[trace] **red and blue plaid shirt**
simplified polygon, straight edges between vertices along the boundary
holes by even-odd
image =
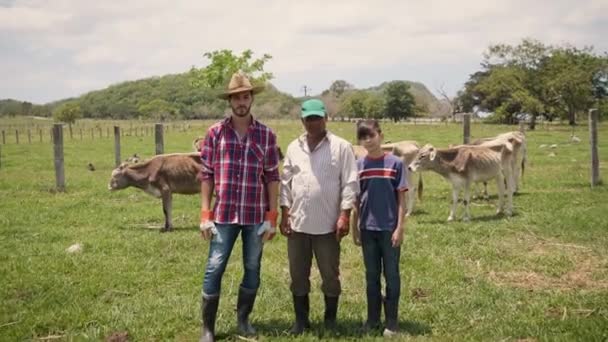
[[[270,128],[253,119],[245,136],[239,137],[232,124],[230,117],[209,127],[204,141],[201,145],[201,153],[202,165],[201,180],[213,179],[216,198],[214,209],[214,221],[219,223],[247,225],[258,224],[264,221],[264,214],[269,209],[266,184],[275,181],[279,181],[278,162],[278,154],[275,135]]]

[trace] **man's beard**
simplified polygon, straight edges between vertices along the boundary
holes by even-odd
[[[234,115],[241,117],[243,117],[247,116],[250,112],[251,106],[247,107],[248,106],[239,106],[237,107],[232,107],[232,111]]]

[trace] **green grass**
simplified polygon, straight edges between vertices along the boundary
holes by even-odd
[[[16,144],[1,145],[0,192],[0,341],[15,341],[54,338],[58,340],[101,340],[116,332],[126,331],[132,341],[166,340],[197,341],[200,325],[199,301],[208,245],[198,237],[199,196],[177,196],[174,200],[174,233],[158,234],[163,218],[159,201],[134,188],[112,193],[106,189],[114,162],[112,138],[92,139],[85,134],[84,140],[65,140],[66,193],[54,192],[53,147],[48,141]],[[508,218],[494,216],[495,195],[490,201],[474,200],[471,209],[472,221],[447,223],[451,191],[448,183],[433,173],[424,174],[425,192],[408,224],[401,260],[402,294],[400,305],[401,340],[558,341],[602,341],[608,339],[608,191],[606,185],[590,189],[590,157],[587,127],[577,127],[574,132],[583,142],[569,144],[571,129],[565,126],[547,126],[528,133],[529,160],[520,194],[514,197],[515,216]],[[311,308],[314,330],[295,340],[333,339],[380,340],[379,336],[360,336],[357,331],[366,313],[364,269],[360,249],[348,238],[342,242],[341,277],[343,288],[339,312],[340,330],[333,336],[319,328],[323,310],[319,273],[313,270]],[[280,236],[265,246],[261,287],[252,318],[262,341],[292,339],[286,333],[293,319],[285,239]],[[463,141],[460,125],[409,125],[384,123],[383,128],[387,141],[410,140],[442,146]],[[235,340],[235,314],[236,294],[241,276],[241,246],[238,241],[223,280],[217,330],[221,338]],[[186,131],[170,130],[165,137],[165,152],[190,151],[192,138],[203,134],[208,122],[199,122]],[[122,136],[122,159],[133,153],[150,157],[154,152],[153,137]],[[303,131],[299,122],[269,121],[283,148]],[[515,127],[474,124],[471,130],[474,137],[490,136]],[[354,123],[329,123],[329,129],[353,142]],[[608,160],[607,124],[600,125],[600,161]],[[66,254],[65,249],[75,243],[84,244],[81,254]],[[93,173],[85,168],[90,161],[97,168]],[[605,161],[599,173],[608,178]],[[558,148],[540,147],[558,143]],[[461,206],[456,217],[462,218]]]

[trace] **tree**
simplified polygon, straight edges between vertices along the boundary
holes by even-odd
[[[347,96],[342,99],[340,109],[340,116],[345,117],[362,118],[366,117],[367,110],[365,104],[367,97],[367,93],[363,91],[359,90],[351,93]]]
[[[594,94],[594,90],[591,81],[594,75],[602,66],[603,60],[592,54],[592,50],[587,48],[580,50],[573,47],[567,47],[567,48],[556,50],[551,57],[546,62],[542,71],[542,79],[544,86],[543,93],[552,109],[559,113],[561,117],[566,117],[571,125],[576,124],[576,112],[584,112],[592,106],[595,101]]]
[[[331,85],[329,89],[329,91],[333,93],[338,98],[342,96],[347,90],[351,90],[355,88],[354,87],[353,85],[344,80],[335,80]]]
[[[503,44],[491,45],[483,56],[482,70],[471,75],[458,97],[458,102],[467,112],[476,105],[485,110],[494,112],[499,121],[513,123],[514,114],[525,113],[531,115],[530,128],[534,130],[535,118],[542,114],[551,117],[556,114],[568,119],[570,124],[575,125],[576,112],[584,112],[593,102],[592,76],[602,65],[606,65],[607,58],[594,55],[592,48],[578,49],[569,45],[557,46],[549,46],[532,39],[524,39],[520,44],[513,46]]]
[[[265,63],[269,61],[273,56],[265,53],[260,59],[251,60],[253,56],[253,51],[248,49],[242,52],[240,56],[235,55],[231,50],[224,49],[203,53],[204,57],[210,60],[210,64],[203,68],[197,68],[193,67],[190,71],[190,74],[193,86],[198,87],[218,88],[226,85],[232,75],[239,70],[247,74],[253,84],[263,84],[273,78],[273,74],[264,70]]]
[[[484,79],[489,76],[490,72],[488,71],[479,71],[469,75],[469,80],[465,83],[464,88],[457,93],[456,101],[456,105],[460,112],[469,113],[473,112],[476,107],[480,106],[484,98],[484,94],[479,92],[476,87]],[[484,110],[486,108],[481,108]]]
[[[342,99],[340,107],[340,115],[345,117],[362,118],[374,118],[378,119],[383,117],[384,111],[384,100],[380,95],[373,93],[360,90],[351,92]]]
[[[168,102],[164,100],[160,99],[155,99],[150,102],[139,107],[138,110],[145,118],[152,118],[156,120],[163,121],[170,118],[176,118],[177,116],[178,110],[175,106]]]
[[[22,115],[30,115],[32,112],[33,104],[29,102],[25,101],[23,102],[22,103]]]
[[[415,100],[409,90],[410,86],[406,82],[400,81],[392,81],[387,86],[384,93],[385,99],[385,112],[388,117],[394,121],[397,121],[414,115]]]
[[[66,102],[62,104],[55,108],[53,112],[53,116],[56,121],[67,123],[69,126],[70,138],[72,135],[72,124],[78,119],[82,117],[82,110],[79,103],[75,101],[69,101],[71,102]]]

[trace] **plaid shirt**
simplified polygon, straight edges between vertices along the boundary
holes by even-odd
[[[216,197],[214,208],[214,221],[218,223],[247,225],[258,224],[264,221],[264,215],[268,208],[268,193],[265,185],[270,182],[279,181],[278,164],[278,154],[275,135],[269,128],[253,118],[245,136],[240,139],[232,124],[230,117],[209,127],[201,149],[202,168],[201,175],[201,180],[213,180]]]

